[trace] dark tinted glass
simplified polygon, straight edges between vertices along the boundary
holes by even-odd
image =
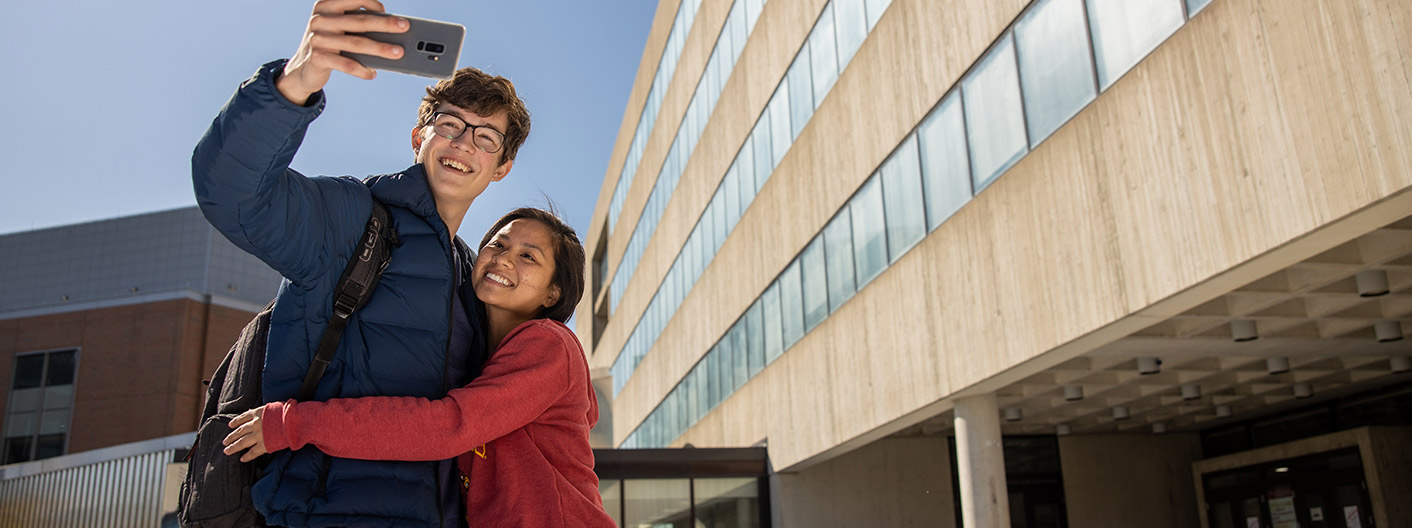
[[[44,354],[36,354],[17,357],[16,362],[16,368],[13,389],[21,389],[39,387],[41,384],[43,374],[44,358]]]
[[[59,434],[42,435],[38,437],[38,441],[35,459],[44,459],[62,455],[64,450],[64,433],[57,433]]]
[[[46,373],[46,386],[52,386],[72,384],[74,381],[74,375],[76,355],[74,350],[49,354],[49,366]]]
[[[30,456],[32,437],[22,437],[18,438],[6,438],[4,444],[4,448],[5,464],[9,464],[23,462],[30,460]]]

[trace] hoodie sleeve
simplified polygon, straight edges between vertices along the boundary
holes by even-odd
[[[283,69],[285,60],[268,63],[241,85],[194,148],[192,160],[193,186],[199,207],[210,223],[237,246],[262,260],[296,284],[305,284],[326,271],[332,264],[330,256],[353,248],[371,210],[371,198],[364,185],[350,178],[308,178],[289,168],[308,127],[324,108],[323,91],[312,96],[308,106],[294,105],[276,90],[274,80]]]
[[[468,386],[450,391],[446,398],[437,400],[409,397],[370,397],[330,400],[326,402],[287,402],[266,405],[263,432],[266,450],[297,449],[311,445],[332,456],[371,460],[438,460],[454,457],[534,422],[569,391],[571,365],[568,354],[575,350],[559,333],[553,331],[544,320],[535,320],[516,328],[488,361],[481,375]]]

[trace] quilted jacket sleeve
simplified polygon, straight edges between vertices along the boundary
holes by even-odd
[[[561,333],[552,331],[545,320],[536,320],[516,328],[487,363],[482,374],[466,387],[451,390],[445,398],[437,400],[409,397],[373,397],[334,399],[324,402],[274,402],[265,406],[263,436],[267,450],[298,449],[310,444],[333,456],[371,460],[436,460],[457,456],[541,419],[547,410],[564,396],[570,387],[571,364],[568,354],[577,352]]]
[[[234,244],[257,257],[297,285],[307,284],[347,258],[335,256],[354,246],[371,210],[371,198],[365,186],[351,178],[308,178],[289,168],[309,124],[321,113],[324,103],[322,92],[314,95],[307,107],[290,103],[275,89],[274,80],[286,61],[280,60],[265,65],[237,90],[196,146],[192,160],[193,184],[198,204],[208,221]]]

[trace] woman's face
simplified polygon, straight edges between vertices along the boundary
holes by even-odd
[[[552,281],[555,265],[553,251],[554,244],[550,229],[540,221],[522,218],[511,221],[493,236],[485,247],[481,248],[476,260],[472,277],[477,297],[489,307],[496,308],[525,320],[531,319],[541,308],[551,306],[559,300],[560,290]]]

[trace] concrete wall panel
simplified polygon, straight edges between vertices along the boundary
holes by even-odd
[[[1140,434],[1121,435],[1113,434],[1060,437],[1059,445],[1069,526],[1143,526],[1148,528],[1185,527],[1197,525],[1199,500],[1195,495],[1191,465],[1201,454],[1199,439],[1193,434],[1144,435]]]

